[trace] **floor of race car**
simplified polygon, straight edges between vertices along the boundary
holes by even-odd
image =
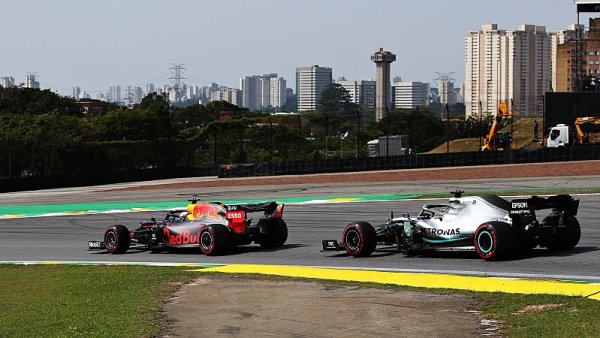
[[[362,287],[335,285],[323,283],[295,281],[258,280],[242,277],[202,276],[190,284],[183,286],[164,307],[165,314],[174,321],[162,336],[204,337],[223,336],[255,337],[266,336],[293,337],[383,337],[412,336],[427,337],[473,337],[491,333],[496,330],[495,323],[483,320],[477,312],[471,310],[474,300],[465,296],[432,294],[413,292],[402,292]]]

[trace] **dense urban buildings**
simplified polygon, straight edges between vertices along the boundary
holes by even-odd
[[[321,67],[317,65],[314,65],[309,67],[300,67],[296,68],[296,79],[297,101],[297,108],[299,112],[304,111],[317,109],[317,106],[322,94],[323,90],[332,84],[332,69],[327,67]]]
[[[36,79],[36,75],[31,73],[29,74],[27,74],[24,86],[25,88],[40,89],[40,84]]]
[[[543,111],[543,105],[544,93],[551,89],[551,79],[552,73],[551,62],[552,58],[550,38],[544,26],[522,25],[515,31],[499,30],[496,24],[488,24],[482,26],[481,30],[470,32],[465,41],[466,47],[466,57],[465,90],[464,97],[467,116],[477,116],[482,113],[495,113],[500,101],[512,101],[517,117],[535,117]]]
[[[226,101],[234,105],[242,107],[243,103],[243,98],[242,91],[238,89],[232,88],[222,87],[212,93],[211,100],[214,101]]]

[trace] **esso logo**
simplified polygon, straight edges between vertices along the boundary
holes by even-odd
[[[229,220],[238,219],[244,219],[245,215],[244,216],[244,212],[227,212],[226,217],[226,219],[231,219]]]

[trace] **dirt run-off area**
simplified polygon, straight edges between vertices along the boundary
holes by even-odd
[[[207,337],[224,336],[247,337],[461,337],[473,337],[497,333],[496,323],[482,319],[477,312],[472,310],[476,301],[465,296],[451,295],[437,295],[415,292],[403,292],[363,287],[335,285],[319,282],[259,280],[232,276],[202,276],[190,284],[183,286],[163,308],[164,312],[173,322],[161,336],[168,337]]]

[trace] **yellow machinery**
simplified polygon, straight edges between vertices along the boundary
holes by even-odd
[[[594,117],[580,117],[576,119],[575,123],[574,123],[577,136],[577,144],[580,144],[589,143],[589,141],[584,133],[581,129],[581,125],[590,123],[591,124],[600,125],[600,118]]]
[[[501,102],[498,107],[498,111],[496,115],[492,126],[488,134],[485,138],[484,143],[481,149],[483,151],[502,151],[514,148],[514,144],[509,133],[500,133],[499,131],[501,128],[502,122],[504,118],[510,118],[514,116],[514,106],[509,110],[508,106],[505,102]]]

